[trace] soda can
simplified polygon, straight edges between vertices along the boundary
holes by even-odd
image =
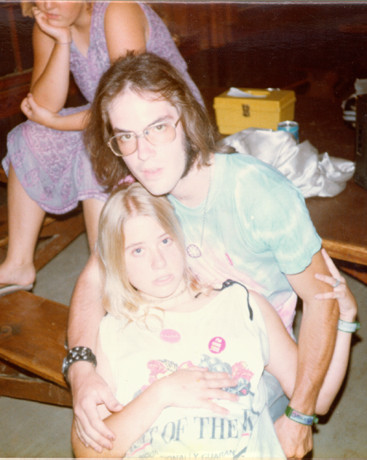
[[[280,130],[288,132],[293,135],[293,136],[298,144],[299,140],[299,126],[297,122],[293,121],[283,121],[278,124],[277,129],[278,130]]]

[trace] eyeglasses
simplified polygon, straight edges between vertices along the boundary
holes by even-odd
[[[176,137],[176,128],[180,120],[180,117],[175,123],[169,122],[159,122],[147,127],[139,134],[132,132],[122,132],[110,138],[107,144],[112,151],[116,156],[123,157],[133,154],[137,149],[137,142],[138,138],[145,138],[153,145],[167,144],[174,141]]]

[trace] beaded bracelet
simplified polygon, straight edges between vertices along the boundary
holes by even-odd
[[[304,425],[310,426],[314,424],[314,423],[318,423],[318,417],[315,415],[307,415],[293,409],[289,406],[288,405],[285,411],[285,415],[291,420]]]
[[[361,326],[359,322],[350,322],[340,319],[338,321],[338,330],[344,332],[349,333],[353,333],[360,329]]]

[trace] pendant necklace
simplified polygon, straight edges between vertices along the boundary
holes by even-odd
[[[211,183],[211,169],[209,172],[209,185],[207,195],[205,200],[202,221],[201,235],[200,242],[200,247],[198,245],[192,243],[190,244],[186,247],[186,251],[189,257],[194,258],[198,258],[202,256],[202,251],[200,248],[201,247],[202,249],[203,244],[203,240],[205,228],[207,209],[209,195]]]

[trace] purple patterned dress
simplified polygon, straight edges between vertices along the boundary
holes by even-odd
[[[92,198],[106,200],[107,196],[95,178],[84,144],[81,131],[60,131],[51,129],[31,121],[26,121],[13,129],[8,135],[7,145],[8,151],[3,161],[3,167],[7,174],[11,163],[20,182],[29,196],[47,212],[58,214],[66,213],[76,207],[80,201]],[[104,17],[108,2],[94,2],[90,34],[90,44],[87,57],[84,57],[72,42],[71,48],[70,69],[79,88],[89,104],[82,107],[64,109],[59,113],[68,114],[88,108],[93,99],[99,80],[110,64],[104,32]],[[149,24],[150,35],[147,44],[147,51],[152,52],[170,61],[184,77],[198,100],[202,101],[199,91],[188,74],[186,63],[179,52],[166,26],[156,13],[146,5],[140,4],[145,14]]]

